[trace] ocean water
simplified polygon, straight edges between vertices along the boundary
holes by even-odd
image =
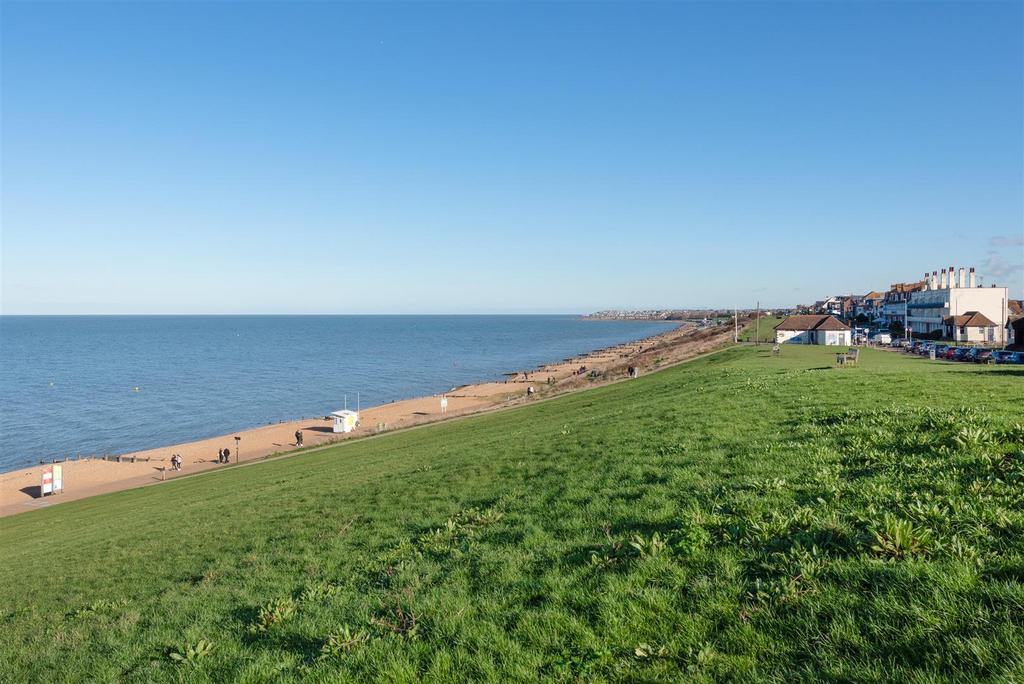
[[[588,351],[657,334],[673,327],[671,323],[582,320],[574,316],[122,316],[0,317],[0,472],[69,454],[121,453],[195,440],[278,421],[325,414],[342,407],[347,394],[349,408],[355,408],[357,391],[362,407],[446,391],[457,385],[502,378],[504,373],[526,369]]]

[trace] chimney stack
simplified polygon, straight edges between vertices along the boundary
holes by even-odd
[[[975,267],[970,267],[969,272],[969,288],[976,288],[976,280]]]
[[[948,270],[948,274],[947,287],[951,289],[951,288],[955,287],[954,283],[955,273],[955,266],[950,266]]]
[[[966,274],[965,267],[960,267],[958,271],[958,287],[962,288],[966,287],[967,282],[965,272]]]
[[[938,288],[938,282],[937,271],[933,271],[931,275],[930,284],[930,289],[934,290]]]
[[[939,289],[947,289],[947,275],[944,267],[939,273]]]

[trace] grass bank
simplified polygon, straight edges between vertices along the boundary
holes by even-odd
[[[739,337],[740,341],[749,342],[757,341],[774,343],[775,339],[775,332],[774,328],[781,323],[783,319],[779,317],[769,316],[761,316],[759,323],[755,322],[750,323],[740,331]]]
[[[77,502],[0,520],[0,677],[16,681],[324,681],[503,680],[841,679],[1019,678],[1024,675],[1024,429],[1020,424],[1024,377],[1019,369],[938,363],[865,349],[858,368],[834,369],[832,349],[787,346],[777,358],[767,349],[737,348],[632,381],[496,414]]]

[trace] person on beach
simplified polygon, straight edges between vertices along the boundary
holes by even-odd
[[[533,395],[535,390],[533,386],[532,385],[527,387],[527,396],[529,397]]]
[[[296,430],[295,434],[296,444],[297,447],[303,447],[303,436],[301,430]]]
[[[219,464],[223,464],[224,460],[223,453],[223,449],[219,449],[218,452],[218,462]]]
[[[176,471],[180,471],[182,462],[180,455],[174,454],[171,458],[171,462],[172,470]]]
[[[222,461],[226,464],[229,463],[230,451],[230,449],[226,448],[223,451],[223,455],[224,461]]]

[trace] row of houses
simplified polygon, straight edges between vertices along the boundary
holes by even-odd
[[[864,295],[840,295],[821,300],[808,307],[798,307],[798,315],[788,317],[776,329],[777,342],[848,345],[852,341],[850,323],[860,322],[866,325],[901,331],[905,336],[948,339],[960,343],[967,342],[1000,346],[1024,343],[1024,312],[1021,301],[1008,299],[1008,288],[995,286],[983,287],[973,266],[969,269],[950,267],[926,273],[920,281],[892,284],[885,292],[871,291]]]

